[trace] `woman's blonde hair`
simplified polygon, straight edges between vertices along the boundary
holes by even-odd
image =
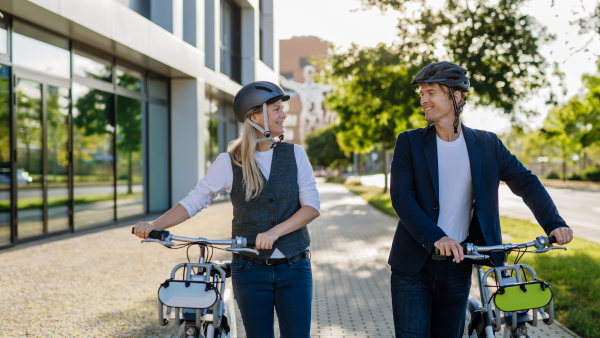
[[[247,202],[258,197],[262,191],[264,184],[263,177],[255,158],[255,154],[258,137],[255,128],[248,123],[244,123],[240,137],[230,142],[227,150],[231,157],[233,163],[242,169],[243,178],[243,182],[245,189],[245,201]],[[249,119],[253,115],[263,112],[262,106],[251,108],[245,117]]]

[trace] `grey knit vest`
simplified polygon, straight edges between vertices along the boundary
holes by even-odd
[[[232,237],[241,236],[250,239],[255,239],[258,234],[269,230],[278,224],[288,219],[300,209],[299,188],[297,181],[298,171],[294,153],[294,144],[281,142],[273,150],[273,155],[269,180],[263,176],[264,184],[263,189],[257,198],[246,202],[242,170],[232,162],[233,176],[233,182],[230,195],[234,210],[234,217],[232,223]],[[306,249],[310,243],[309,233],[306,226],[291,233],[280,237],[274,244],[274,248],[279,249],[287,258],[298,254]],[[258,256],[251,253],[244,253],[246,256],[264,260],[269,259],[275,249],[261,250]]]

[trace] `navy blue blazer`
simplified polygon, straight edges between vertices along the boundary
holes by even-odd
[[[425,136],[421,133],[424,129],[417,129],[404,132],[398,136],[391,165],[391,177],[390,190],[392,204],[399,218],[388,263],[394,268],[412,277],[418,273],[433,250],[435,242],[447,235],[437,225],[439,213],[439,184],[437,147],[435,126],[432,126]],[[551,198],[537,177],[524,167],[518,159],[513,156],[494,133],[468,128],[462,124],[462,130],[467,147],[470,164],[474,198],[473,214],[469,230],[469,241],[477,245],[502,245],[499,212],[498,191],[500,181],[504,181],[514,193],[522,198],[546,233],[550,234],[554,229],[568,226],[560,216]],[[493,259],[496,265],[501,265],[503,258],[499,255]]]

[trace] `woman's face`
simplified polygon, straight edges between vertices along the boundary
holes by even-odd
[[[267,109],[268,115],[267,117],[269,130],[272,137],[278,136],[284,133],[284,122],[287,116],[283,109],[284,107],[283,102],[284,101],[280,100],[272,104],[267,105]],[[259,113],[251,116],[250,119],[256,123],[264,129],[264,120],[263,113]]]

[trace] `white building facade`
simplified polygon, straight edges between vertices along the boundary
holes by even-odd
[[[43,237],[103,225],[149,213],[166,211],[184,197],[204,175],[207,168],[239,133],[239,126],[233,113],[232,98],[243,85],[259,79],[278,83],[279,65],[279,48],[273,27],[273,0],[0,0],[0,11],[4,16],[0,21],[0,248]]]

